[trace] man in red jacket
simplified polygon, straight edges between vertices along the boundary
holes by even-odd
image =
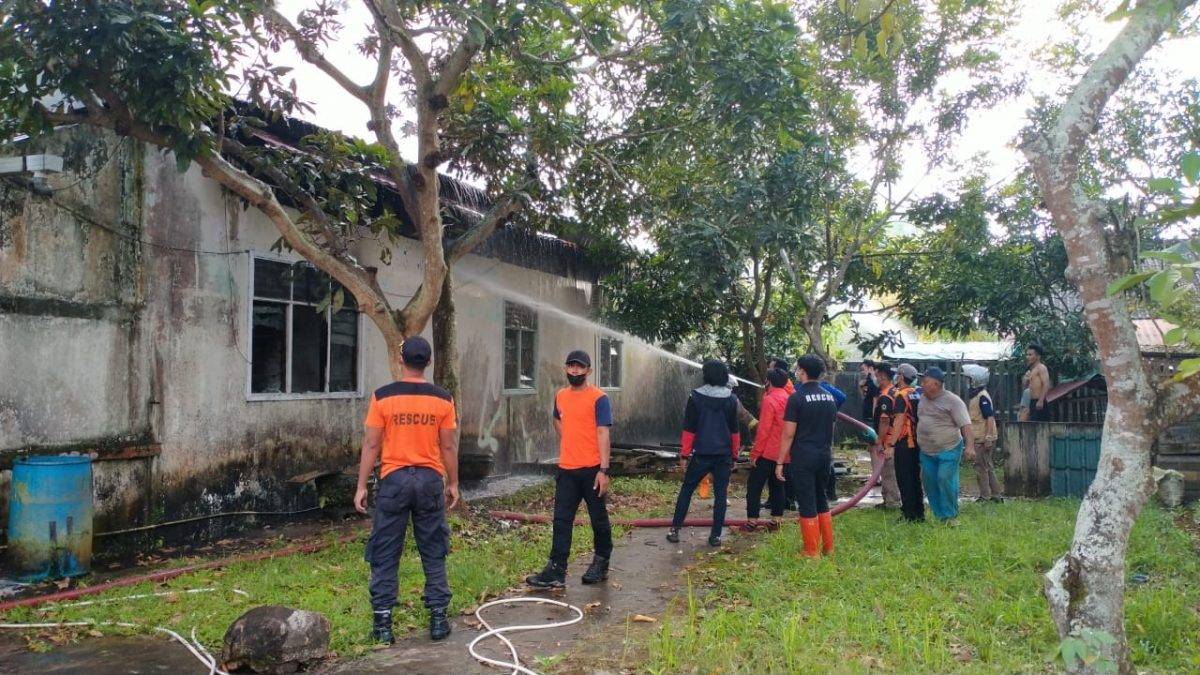
[[[775,477],[780,448],[780,440],[789,393],[787,389],[790,379],[785,371],[773,368],[767,374],[768,386],[762,397],[757,433],[750,457],[752,469],[747,486],[747,518],[759,519],[761,495],[764,484],[768,489],[768,504],[772,516],[777,518],[783,516],[785,501],[784,483]]]

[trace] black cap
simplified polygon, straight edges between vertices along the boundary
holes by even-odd
[[[923,373],[923,377],[930,377],[944,383],[946,375],[944,371],[939,367],[935,366],[931,366]]]
[[[401,354],[405,364],[416,367],[422,367],[428,365],[432,356],[432,349],[428,341],[424,338],[420,336],[412,336],[404,340],[401,349]]]
[[[573,350],[566,356],[565,364],[576,363],[589,368],[592,366],[590,356],[584,350]]]

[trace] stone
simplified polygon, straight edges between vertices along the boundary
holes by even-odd
[[[325,658],[328,652],[331,628],[329,620],[319,613],[278,606],[267,605],[249,610],[236,620],[226,631],[221,659],[225,671],[248,670],[260,673],[293,673],[308,663]]]
[[[1184,495],[1184,475],[1179,471],[1169,469],[1165,470],[1153,466],[1153,477],[1157,487],[1156,495],[1159,502],[1166,508],[1175,508],[1181,505]]]

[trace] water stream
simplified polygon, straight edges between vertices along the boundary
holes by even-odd
[[[458,266],[454,271],[456,277],[469,279],[473,283],[485,288],[496,294],[510,299],[545,313],[553,315],[575,325],[593,330],[599,333],[620,338],[624,341],[636,344],[664,358],[675,361],[696,369],[702,369],[702,364],[683,357],[658,345],[625,332],[614,329],[592,320],[566,311],[552,304],[534,298],[501,285],[492,278]],[[761,389],[760,384],[735,376],[739,382]]]

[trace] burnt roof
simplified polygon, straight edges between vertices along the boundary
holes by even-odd
[[[471,253],[526,268],[566,277],[575,277],[595,281],[599,276],[599,269],[590,262],[578,245],[555,236],[537,232],[503,221],[494,233]],[[443,218],[448,242],[478,222],[491,206],[492,200],[485,191],[453,177],[439,173],[439,194],[444,209]],[[264,127],[246,127],[250,134],[262,142],[302,152],[298,144],[304,137],[329,130],[307,121],[288,116],[255,114],[248,106],[241,105],[239,112],[253,115],[263,121]],[[407,238],[418,239],[417,231],[403,206],[396,184],[388,175],[380,174],[374,177],[381,188],[380,193],[401,222],[401,234]],[[407,163],[409,175],[416,175],[417,165]]]

